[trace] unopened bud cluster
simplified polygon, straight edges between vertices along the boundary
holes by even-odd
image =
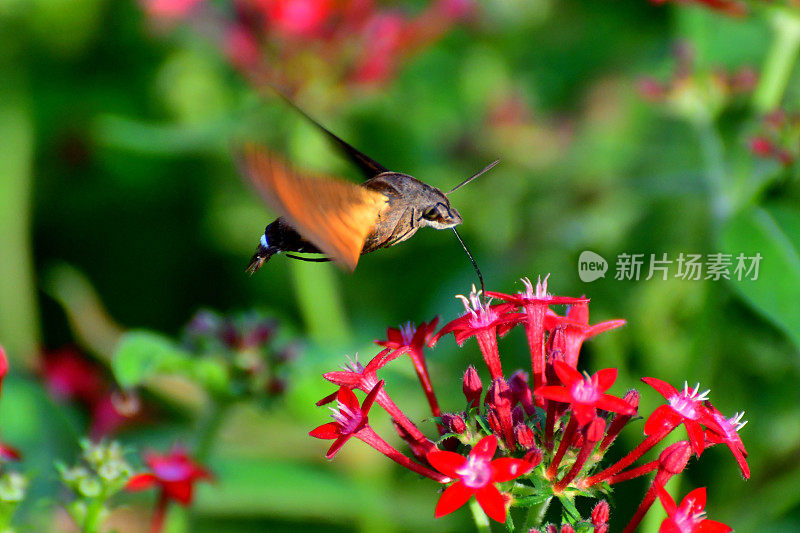
[[[105,520],[110,512],[107,506],[107,501],[125,486],[132,474],[132,469],[123,456],[123,450],[116,441],[93,443],[86,440],[81,443],[83,450],[80,464],[69,467],[62,463],[56,463],[56,468],[63,483],[75,494],[75,498],[67,507],[70,516],[83,531],[96,531]]]
[[[201,310],[193,318],[185,329],[183,338],[185,346],[194,353],[207,357],[213,357],[223,362],[229,381],[225,395],[232,399],[239,399],[247,397],[270,398],[281,395],[286,390],[286,376],[289,366],[297,357],[299,349],[298,344],[280,339],[280,329],[278,321],[252,312],[226,317],[209,310]]]

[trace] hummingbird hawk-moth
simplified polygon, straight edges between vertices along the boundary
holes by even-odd
[[[393,246],[410,238],[421,228],[452,229],[463,221],[461,215],[451,204],[447,195],[492,168],[497,160],[446,193],[407,174],[391,171],[345,142],[286,99],[289,103],[324,133],[366,176],[366,181],[358,184],[327,176],[317,176],[296,171],[284,160],[269,150],[252,144],[245,146],[240,160],[243,170],[267,204],[281,215],[267,226],[247,269],[252,274],[273,256],[282,252],[321,253],[327,257],[317,259],[306,258],[286,253],[289,258],[311,261],[333,261],[345,269],[354,270],[361,255],[380,249]]]

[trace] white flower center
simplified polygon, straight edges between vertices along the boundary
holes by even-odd
[[[490,462],[484,459],[470,456],[465,464],[456,471],[462,481],[467,487],[476,489],[484,487],[490,482],[492,472]]]

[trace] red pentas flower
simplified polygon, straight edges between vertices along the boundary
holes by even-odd
[[[342,388],[319,404],[339,400],[333,421],[311,432],[312,436],[335,440],[327,456],[332,457],[344,441],[354,436],[410,470],[449,486],[444,490],[435,508],[436,518],[452,512],[475,496],[474,515],[481,524],[485,514],[497,521],[509,520],[508,506],[540,505],[543,497],[596,496],[608,493],[619,483],[655,472],[653,480],[624,532],[633,533],[658,496],[656,490],[687,468],[698,440],[701,444],[726,443],[746,473],[745,450],[738,436],[740,416],[727,420],[704,402],[707,394],[685,388],[682,393],[658,380],[644,378],[669,400],[645,423],[645,436],[633,450],[601,470],[605,454],[620,432],[638,412],[639,392],[629,390],[623,399],[606,394],[618,376],[615,368],[603,369],[593,375],[581,374],[575,365],[584,338],[622,324],[622,319],[593,326],[588,325],[588,298],[575,299],[564,317],[557,315],[549,306],[567,299],[548,295],[541,280],[535,291],[529,286],[530,295],[509,297],[507,303],[493,306],[482,300],[475,287],[464,301],[468,312],[433,334],[433,323],[388,329],[387,340],[377,342],[385,348],[365,366],[353,360],[343,371],[325,373],[325,378]],[[438,404],[430,403],[442,438],[438,446],[425,436],[383,389],[376,372],[388,362],[405,353],[418,357],[420,378],[425,393],[432,392],[424,363],[425,344],[432,345],[445,333],[453,333],[460,344],[475,334],[492,380],[484,399],[480,371],[471,365],[463,375],[463,391],[468,407],[460,396],[450,401],[453,410],[437,417]],[[526,372],[518,370],[506,381],[501,366],[497,339],[519,323],[530,329],[532,369],[546,368],[539,376],[548,383],[531,390]],[[398,433],[407,442],[418,463],[390,446],[370,427],[366,415],[375,402],[390,415]],[[577,518],[574,526],[546,527],[546,532],[577,531],[592,527],[600,533],[609,530],[607,505],[599,505],[589,519]],[[694,442],[682,441],[663,449],[656,460],[642,464],[638,461],[681,423],[685,423]],[[534,304],[538,320],[514,309]],[[352,389],[360,389],[368,394],[363,404],[359,404]],[[524,525],[532,531],[542,531],[542,520]]]
[[[505,522],[507,511],[504,497],[494,484],[512,480],[530,471],[533,465],[523,459],[503,458],[492,460],[497,448],[497,437],[490,435],[481,439],[473,448],[467,457],[454,452],[435,450],[428,453],[427,458],[433,467],[449,477],[459,480],[447,487],[442,494],[436,507],[435,514],[437,518],[453,512],[462,506],[474,495],[481,507],[488,516],[499,522]]]
[[[559,347],[565,355],[565,361],[574,367],[577,367],[578,359],[583,342],[599,334],[625,325],[626,321],[622,319],[616,319],[590,325],[589,320],[588,299],[584,299],[570,306],[565,316],[560,316],[552,312],[546,315],[544,321],[544,327],[549,330],[561,329],[564,333],[563,340],[563,346]]]
[[[111,380],[101,366],[84,355],[76,348],[67,346],[57,350],[45,351],[41,355],[40,372],[43,380],[50,394],[60,401],[74,401],[83,407],[90,415],[90,435],[94,440],[112,434],[134,421],[134,416],[139,414],[139,402],[135,401],[125,403],[117,401],[121,396],[114,392]]]
[[[742,420],[744,413],[737,413],[729,419],[710,404],[705,404],[717,424],[719,431],[707,428],[705,431],[705,437],[707,442],[713,444],[725,444],[730,449],[736,460],[745,479],[750,479],[750,469],[746,460],[747,452],[741,439],[738,433],[748,422]]]
[[[73,399],[90,406],[98,401],[108,391],[108,385],[99,367],[91,362],[75,348],[69,347],[63,347],[57,350],[46,351],[42,354],[41,365],[41,374],[50,393],[58,399]]]
[[[659,379],[650,377],[643,377],[643,381],[655,389],[667,400],[669,404],[658,407],[648,418],[644,427],[645,435],[655,435],[667,433],[681,423],[685,425],[693,451],[699,455],[705,447],[703,431],[701,424],[710,427],[721,433],[721,430],[708,409],[703,403],[707,398],[709,390],[699,392],[699,383],[692,391],[685,382],[683,390],[679,392],[675,387]]]
[[[449,333],[453,333],[457,343],[461,345],[469,338],[485,331],[497,331],[501,336],[509,331],[511,326],[519,322],[521,315],[508,316],[506,313],[517,306],[507,303],[495,305],[490,305],[491,301],[485,302],[481,300],[481,292],[476,289],[474,284],[469,296],[455,295],[462,300],[465,310],[465,314],[447,324],[430,340],[431,347],[443,336]]]
[[[400,350],[405,349],[409,351],[422,352],[425,347],[433,338],[439,317],[436,317],[429,322],[423,322],[417,327],[410,321],[403,325],[397,328],[387,328],[387,340],[376,340],[375,343],[379,345],[394,350]]]
[[[326,454],[327,458],[332,459],[340,448],[352,437],[357,435],[368,423],[368,414],[383,383],[381,380],[370,391],[361,405],[352,390],[344,387],[340,388],[337,394],[337,407],[331,408],[333,421],[322,425],[309,432],[310,436],[321,439],[335,439],[333,443]]]
[[[352,390],[345,387],[340,388],[336,394],[338,399],[336,408],[331,408],[334,421],[320,426],[311,431],[309,435],[316,438],[334,440],[326,455],[327,459],[332,459],[341,447],[352,437],[356,437],[398,463],[412,471],[440,482],[447,482],[447,478],[432,470],[411,460],[392,447],[377,435],[368,424],[368,413],[382,389],[383,381],[379,381],[367,395],[360,406]],[[327,398],[317,403],[325,402]]]
[[[342,371],[330,372],[323,375],[325,379],[341,387],[348,389],[359,389],[366,393],[376,390],[375,401],[391,415],[395,423],[399,425],[398,431],[405,440],[427,452],[432,445],[428,440],[394,402],[383,388],[378,387],[377,371],[404,351],[400,350],[393,351],[387,348],[374,357],[366,366],[360,364],[356,355]],[[328,396],[317,402],[317,405],[322,405],[334,400],[340,392]],[[435,406],[435,396],[433,401]]]
[[[332,15],[334,4],[332,0],[256,0],[256,5],[260,7],[266,15],[268,24],[289,35],[300,37],[308,37],[316,35]]]
[[[353,76],[357,82],[365,84],[374,84],[379,83],[389,78],[395,69],[406,38],[408,22],[399,13],[379,13],[372,17],[365,26],[364,32],[365,40],[369,45],[364,47],[363,54],[357,61]]]
[[[499,299],[523,308],[525,320],[525,328],[531,355],[533,375],[533,387],[537,388],[545,383],[545,318],[548,314],[557,317],[550,307],[552,305],[575,305],[581,303],[588,303],[589,299],[554,296],[548,293],[547,288],[548,275],[543,279],[539,278],[534,288],[529,278],[521,278],[527,291],[514,295],[492,292],[487,292],[488,296]]]
[[[497,336],[503,336],[521,319],[519,314],[508,313],[517,306],[507,303],[492,306],[481,300],[481,292],[473,285],[469,297],[457,295],[463,302],[466,312],[463,316],[450,322],[446,325],[432,338],[430,345],[434,345],[444,335],[450,333],[454,334],[456,342],[460,346],[470,337],[475,336],[479,344],[483,356],[493,379],[503,378],[503,374],[497,344]]]
[[[175,501],[184,506],[190,505],[193,498],[194,485],[197,481],[213,479],[211,473],[195,462],[183,448],[175,445],[169,453],[163,455],[153,452],[145,453],[145,461],[151,471],[135,475],[127,482],[125,489],[131,491],[138,491],[156,487],[160,489],[158,500],[152,516],[151,532],[156,533],[162,531],[167,508],[171,501]]]
[[[561,361],[556,361],[552,364],[563,386],[544,386],[535,390],[535,395],[559,402],[568,403],[579,425],[585,425],[593,419],[597,409],[628,415],[632,415],[637,412],[629,403],[622,399],[605,393],[616,381],[617,369],[611,368],[601,370],[591,376],[579,373],[576,369]]]
[[[200,480],[211,480],[212,474],[194,461],[182,447],[176,446],[168,453],[163,455],[155,452],[146,452],[145,457],[145,462],[151,471],[135,475],[127,482],[126,489],[132,491],[145,490],[156,486],[160,488],[164,497],[169,500],[173,500],[187,507],[192,502],[194,484]]]
[[[424,349],[433,336],[440,318],[436,317],[429,322],[423,322],[417,327],[410,321],[398,328],[387,328],[387,341],[376,340],[375,343],[392,351],[390,355],[386,355],[386,362],[404,353],[408,353],[412,361],[419,380],[427,399],[433,415],[437,417],[442,415],[431,381],[424,355]]]
[[[183,18],[188,15],[193,8],[205,0],[142,0],[143,5],[147,13],[152,16],[173,19]]]
[[[663,487],[658,487],[658,496],[668,516],[660,526],[659,533],[726,533],[732,531],[732,528],[722,523],[711,520],[705,518],[706,492],[705,487],[698,488],[688,493],[678,506]]]

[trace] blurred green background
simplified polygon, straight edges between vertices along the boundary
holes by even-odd
[[[635,386],[643,393],[641,413],[651,412],[661,399],[637,380],[643,375],[710,388],[713,404],[728,416],[744,409],[749,423],[742,432],[754,476],[744,483],[729,452],[717,446],[691,465],[675,493],[707,485],[709,516],[743,532],[800,530],[800,210],[797,166],[752,153],[750,140],[765,128],[762,115],[780,107],[791,113],[800,103],[796,12],[778,8],[734,19],[693,4],[653,5],[643,0],[485,0],[473,16],[399,62],[394,76],[377,84],[353,88],[331,79],[311,79],[297,93],[298,105],[380,163],[446,190],[497,157],[502,164],[451,198],[465,220],[460,230],[492,291],[520,291],[519,277],[549,274],[552,293],[591,297],[592,322],[622,317],[629,325],[584,345],[583,369],[620,368],[616,394]],[[323,459],[327,444],[308,437],[306,432],[327,420],[328,412],[313,403],[333,390],[321,377],[356,352],[368,360],[387,327],[440,315],[446,323],[464,310],[453,295],[467,293],[476,275],[452,234],[424,229],[405,244],[363,257],[352,276],[327,264],[299,263],[277,256],[251,279],[243,271],[264,227],[274,216],[239,178],[230,157],[231,138],[242,135],[266,141],[302,166],[355,178],[356,174],[307,123],[278,99],[258,91],[230,65],[211,31],[195,19],[160,26],[134,2],[110,0],[0,0],[0,340],[13,362],[0,406],[2,438],[23,450],[35,481],[20,523],[36,523],[34,530],[60,530],[62,521],[33,500],[49,493],[56,481],[52,460],[75,457],[83,415],[52,403],[34,371],[37,352],[73,343],[107,364],[120,330],[145,329],[175,337],[199,307],[234,312],[256,308],[281,319],[285,329],[304,341],[303,355],[291,374],[285,399],[267,411],[245,401],[229,410],[208,462],[218,481],[201,487],[190,519],[172,518],[189,531],[470,531],[468,510],[434,521],[435,489],[358,442],[349,443],[332,464]],[[673,261],[681,253],[762,253],[758,281],[614,280],[614,262],[619,253],[667,254]],[[460,349],[447,337],[430,354],[431,372],[444,409],[458,409],[461,372],[480,357],[474,341]],[[123,432],[119,440],[132,447],[158,447],[193,438],[194,417],[171,414],[167,421]],[[401,361],[384,371],[388,390],[416,421],[427,417],[424,399],[409,365]],[[622,529],[646,487],[634,482],[616,492],[612,531]],[[606,277],[587,284],[578,279],[577,257],[589,249],[610,260]],[[525,367],[528,356],[522,331],[515,331],[499,344],[506,368]],[[641,422],[624,431],[616,452],[634,447],[641,437]],[[728,79],[745,67],[760,75],[754,87],[740,87]],[[383,412],[370,418],[387,440],[401,446]],[[642,76],[658,79],[662,92],[643,96],[636,88]],[[390,7],[417,14],[428,2],[387,3]],[[146,517],[151,499],[145,495],[128,501]],[[797,137],[788,131],[785,149],[797,156]],[[657,531],[656,516],[642,530]]]

